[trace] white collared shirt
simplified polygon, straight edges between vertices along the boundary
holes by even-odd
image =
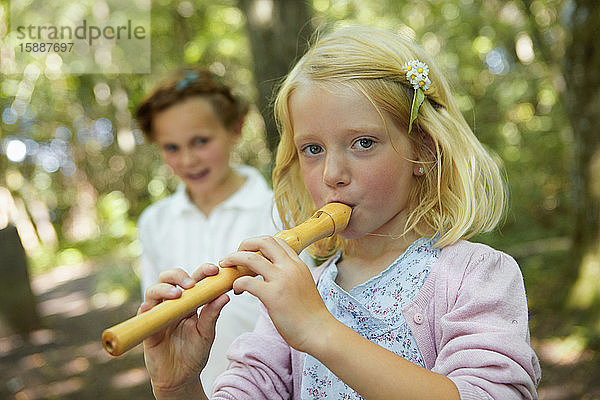
[[[185,185],[181,184],[174,194],[153,204],[144,210],[138,221],[138,234],[143,250],[140,260],[141,266],[141,284],[143,293],[152,284],[156,283],[161,272],[171,268],[180,267],[190,274],[202,264],[209,262],[215,264],[223,257],[235,251],[244,239],[261,235],[272,235],[281,229],[274,205],[273,194],[262,175],[254,168],[247,166],[235,167],[236,172],[247,179],[239,190],[220,204],[206,217],[190,200],[185,190]],[[212,394],[212,384],[215,378],[227,368],[228,363],[225,354],[233,340],[246,331],[252,331],[259,314],[258,308],[259,300],[247,293],[237,296],[230,292],[230,301],[223,310],[217,323],[216,336],[208,363],[201,376],[205,391]]]

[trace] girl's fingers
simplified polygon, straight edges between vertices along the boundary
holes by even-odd
[[[225,267],[240,266],[248,268],[256,274],[265,277],[270,275],[269,272],[273,269],[273,264],[266,258],[254,251],[239,251],[229,255],[219,262],[220,267]]]
[[[174,299],[180,297],[183,290],[179,288],[168,283],[159,283],[149,287],[145,293],[145,303],[151,305],[152,307],[166,299]]]
[[[266,282],[256,277],[244,276],[235,280],[233,284],[233,289],[235,294],[240,294],[244,292],[247,292],[261,299],[261,294],[266,288]]]
[[[140,306],[137,313],[139,314],[147,311],[166,300],[171,299],[175,299],[180,297],[182,293],[182,289],[167,283],[159,283],[149,287],[145,293],[145,297],[144,301]]]
[[[219,268],[215,265],[207,263],[206,263],[204,264],[203,264],[195,270],[192,274],[191,278],[196,282],[197,282],[205,278],[205,277],[214,275],[218,274],[219,270]]]
[[[146,291],[144,302],[139,308],[138,313],[146,311],[167,299],[174,299],[180,297],[182,292],[181,288],[186,289],[193,287],[195,282],[182,268],[175,268],[161,272],[158,278],[158,283],[149,287]]]
[[[239,251],[231,254],[220,261],[219,265],[223,267],[235,266],[240,265],[248,268],[257,274],[265,276],[273,265],[291,258],[295,261],[299,261],[298,257],[285,241],[268,236],[264,236],[255,238],[244,240],[239,247]],[[258,254],[259,250],[261,254]]]
[[[188,289],[194,286],[196,282],[207,276],[218,274],[218,267],[211,264],[203,264],[193,273],[191,277],[181,268],[176,268],[161,272],[158,279],[158,283],[149,287],[146,291],[144,301],[138,310],[138,314],[147,311],[163,301],[180,297],[182,293],[182,289]]]
[[[289,246],[283,240],[279,241],[275,238],[271,236],[259,236],[261,237],[252,238],[245,240],[241,243],[238,250],[241,251],[260,251],[264,257],[268,259],[274,263],[278,262],[281,257],[287,254],[282,246]]]
[[[136,315],[138,315],[151,309],[152,307],[148,304],[144,302],[144,303],[141,304],[137,311]]]
[[[187,289],[191,287],[196,283],[183,269],[179,268],[174,268],[161,272],[158,279],[158,282],[163,283],[167,283],[173,285],[177,285]]]
[[[290,260],[290,259],[295,262],[302,262],[298,255],[290,246],[287,242],[280,238],[267,236],[268,237],[261,238],[254,244],[251,240],[248,245],[258,247],[258,249],[263,255],[265,257],[270,260],[275,264],[281,261]]]
[[[230,299],[226,293],[221,295],[205,305],[200,311],[199,319],[202,323],[200,324],[199,329],[200,330],[204,327],[209,326],[214,328],[215,323],[223,307],[228,303]],[[205,323],[207,320],[209,323]]]

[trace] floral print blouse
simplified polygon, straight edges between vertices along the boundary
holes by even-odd
[[[425,281],[432,267],[439,257],[440,249],[434,247],[432,238],[420,238],[408,247],[406,251],[381,273],[347,292],[338,286],[335,281],[338,272],[337,265],[341,254],[337,254],[322,274],[318,283],[318,289],[325,304],[334,317],[369,340],[389,350],[418,365],[424,367],[424,361],[401,311],[403,307],[413,300]],[[327,397],[339,399],[362,399],[362,397],[337,377],[315,358],[307,354],[304,363],[301,399],[306,400],[321,399]]]

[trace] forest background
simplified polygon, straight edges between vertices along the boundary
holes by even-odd
[[[522,267],[529,301],[532,335],[545,372],[539,393],[542,399],[600,399],[600,138],[595,127],[600,126],[600,65],[600,6],[594,0],[426,0],[300,0],[153,0],[149,10],[151,18],[150,73],[138,74],[58,74],[49,67],[32,64],[16,73],[4,66],[0,73],[0,230],[15,224],[21,242],[7,245],[24,246],[38,320],[32,333],[20,336],[18,322],[0,326],[0,355],[0,397],[19,398],[100,398],[90,393],[106,393],[109,399],[151,396],[139,349],[123,361],[110,359],[98,348],[100,331],[134,312],[140,300],[137,258],[141,250],[136,237],[136,221],[144,207],[172,193],[178,182],[161,162],[157,149],[145,141],[132,116],[136,106],[161,78],[183,65],[203,65],[233,84],[252,106],[234,161],[252,164],[269,179],[277,137],[270,106],[274,89],[317,32],[357,23],[405,32],[417,39],[449,75],[460,107],[478,138],[503,162],[510,191],[509,209],[499,230],[475,238],[513,255]],[[9,33],[9,1],[0,1],[0,39]],[[134,54],[124,54],[117,62],[125,66]],[[69,344],[68,336],[90,337]],[[76,356],[61,354],[68,347]],[[22,314],[16,320],[31,321]]]

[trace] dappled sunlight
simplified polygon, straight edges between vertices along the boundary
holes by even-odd
[[[10,353],[14,350],[22,346],[24,340],[20,336],[16,335],[10,335],[12,336],[4,337],[0,338],[0,358]]]
[[[47,316],[59,314],[65,317],[73,317],[86,314],[90,309],[90,303],[86,293],[82,292],[75,292],[63,296],[39,302],[38,309],[41,316]]]
[[[110,293],[101,292],[94,294],[91,300],[93,307],[97,309],[108,309],[117,307],[123,304],[128,299],[128,295],[126,291],[122,289],[116,289],[109,292]]]
[[[597,351],[589,349],[587,339],[583,334],[575,333],[565,337],[551,337],[544,339],[534,339],[533,344],[542,365],[542,383],[538,391],[540,400],[554,400],[579,399],[590,400],[599,398],[600,392],[592,390],[593,381],[598,381],[593,377],[596,373],[595,369],[599,355]],[[586,394],[582,398],[581,394]]]
[[[42,320],[42,327],[26,335],[12,334],[10,330],[3,331],[0,340],[0,398],[32,400],[53,398],[68,399],[93,398],[99,393],[110,398],[111,394],[126,393],[138,393],[130,398],[152,398],[144,363],[142,346],[137,346],[117,361],[102,348],[101,335],[103,329],[134,314],[140,301],[135,276],[127,261],[115,260],[114,264],[100,265],[90,261],[59,266],[45,273],[35,274],[32,279],[32,289],[37,298],[38,312]]]
[[[37,197],[34,191],[26,191],[27,196],[14,198],[9,189],[0,185],[0,229],[4,228],[10,223],[15,225],[19,233],[23,246],[31,255],[38,248],[40,244],[44,244],[52,248],[56,247],[58,243],[57,233],[51,221],[49,207]],[[10,176],[20,175],[20,182],[24,182],[19,172],[15,171]],[[14,179],[7,179],[8,183],[16,181]]]
[[[145,368],[140,367],[126,371],[117,375],[112,378],[111,382],[114,387],[119,389],[126,388],[139,385],[149,380],[147,372]]]
[[[59,396],[75,392],[80,390],[84,385],[84,380],[81,378],[75,377],[62,381],[53,383],[47,386],[47,392],[43,395],[46,396],[49,394],[52,396]]]
[[[87,358],[83,357],[78,357],[69,361],[64,365],[60,369],[64,374],[68,376],[80,374],[89,369],[90,367],[90,362]]]
[[[571,291],[569,302],[569,306],[579,309],[585,309],[590,307],[596,301],[600,298],[600,250],[594,248],[594,251],[588,251],[588,253],[584,255],[579,271],[579,276]]]
[[[149,380],[143,362],[141,346],[132,350],[120,359],[116,360],[105,352],[100,341],[100,329],[89,340],[82,343],[67,342],[71,336],[66,337],[64,332],[60,333],[45,329],[37,340],[28,344],[24,341],[2,339],[1,344],[3,351],[0,357],[0,398],[3,398],[3,390],[8,390],[14,397],[8,398],[32,400],[54,398],[93,398],[99,393],[105,396],[116,391],[125,391],[130,390],[134,393],[145,393],[144,398],[151,398]],[[64,319],[68,322],[74,318],[86,318],[79,316]],[[131,398],[142,398],[137,395]]]
[[[47,364],[47,360],[43,353],[36,353],[31,355],[30,355],[23,358],[19,361],[18,366],[22,371],[27,371],[40,368]]]
[[[58,397],[80,391],[94,374],[92,369],[111,360],[111,357],[106,354],[99,343],[95,341],[79,346],[62,346],[47,350],[42,353],[33,353],[20,358],[12,370],[15,375],[7,381],[6,385],[15,395],[15,399],[43,399],[51,397]],[[118,389],[136,386],[143,383],[147,380],[141,359],[136,367],[121,373],[116,370],[114,376],[111,380],[110,386]],[[43,345],[42,343],[32,344],[36,347]]]
[[[32,400],[54,398],[67,395],[79,391],[85,385],[85,381],[81,378],[75,377],[62,381],[56,382],[46,385],[40,385],[33,387],[24,389],[15,394],[15,398],[18,400]]]
[[[54,331],[49,329],[41,329],[33,331],[29,334],[28,339],[29,343],[38,346],[40,346],[52,343],[54,341],[55,337]]]
[[[582,361],[587,361],[591,359],[593,355],[593,352],[587,348],[587,341],[581,335],[573,334],[564,338],[557,337],[541,340],[537,345],[537,349],[540,357],[546,362],[557,365],[572,365]]]
[[[80,263],[82,264],[58,266],[52,269],[50,272],[36,276],[32,280],[31,286],[35,294],[39,296],[67,282],[89,276],[92,272],[91,264],[87,263]]]
[[[576,383],[567,382],[569,383],[551,384],[546,385],[538,391],[539,399],[542,400],[558,400],[571,399],[575,398],[576,393],[581,392],[581,387]]]
[[[46,316],[59,314],[66,317],[73,317],[82,315],[93,309],[97,310],[114,308],[120,306],[126,302],[129,296],[126,290],[120,287],[117,287],[107,292],[102,292],[92,293],[82,291],[72,292],[62,296],[49,298],[38,303],[38,309],[41,316]],[[89,262],[60,266],[53,269],[47,273],[36,276],[32,280],[32,290],[38,297],[56,288],[69,282],[87,277],[94,273],[93,268]]]
[[[112,357],[106,353],[106,352],[103,348],[100,340],[96,340],[85,344],[80,347],[80,351],[87,359],[99,364],[103,364],[108,362],[112,360]]]

